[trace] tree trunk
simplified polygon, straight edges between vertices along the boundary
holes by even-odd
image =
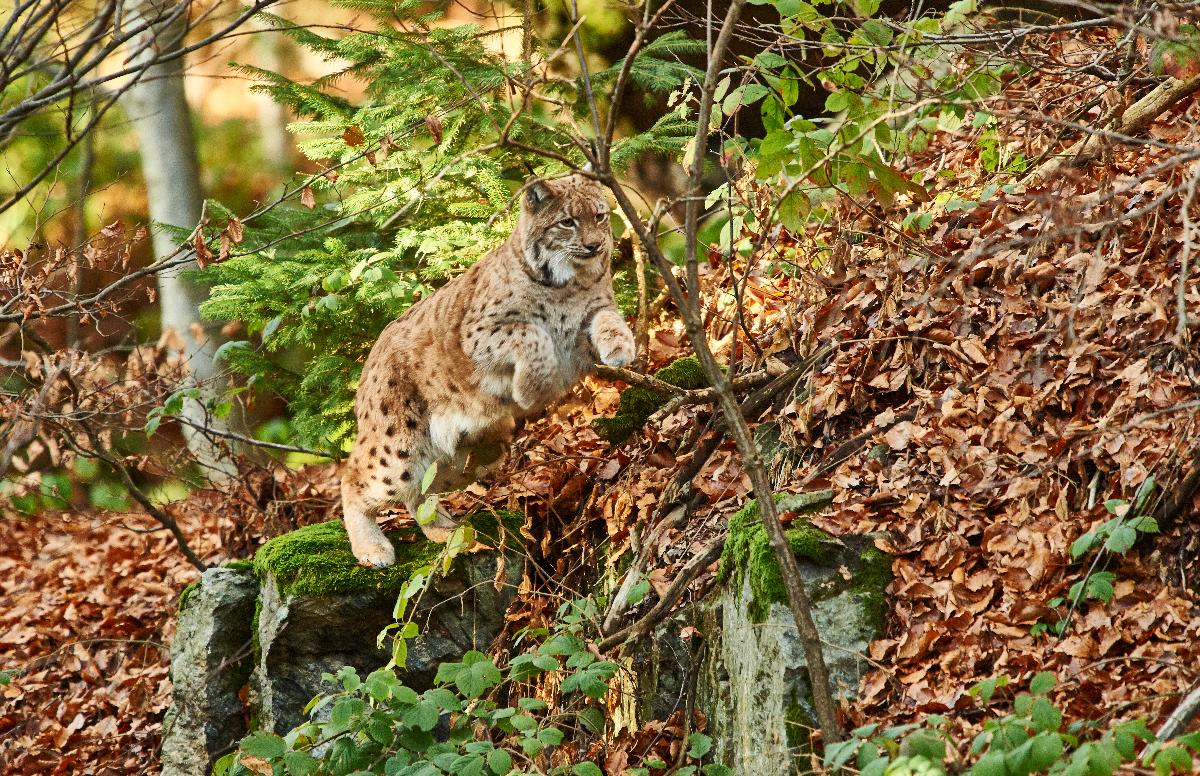
[[[131,9],[133,16],[161,20],[134,42],[134,60],[149,63],[137,84],[125,96],[125,106],[139,140],[152,222],[189,229],[196,227],[202,215],[203,200],[195,142],[184,90],[184,58],[150,64],[160,53],[179,48],[187,29],[189,0],[136,0]],[[195,261],[156,275],[163,333],[174,330],[182,344],[182,352],[189,371],[188,384],[200,387],[205,400],[219,395],[225,383],[214,367],[217,328],[202,321],[198,307],[208,297],[206,288],[183,277],[183,273],[196,268]],[[189,448],[209,474],[219,480],[233,475],[235,468],[224,451],[205,430],[226,431],[223,423],[209,414],[203,402],[188,399],[182,413],[184,437]],[[160,227],[153,232],[154,255],[159,259],[184,250],[194,253],[190,246],[181,249],[173,235]]]
[[[267,94],[256,94],[258,104],[257,117],[261,131],[263,153],[273,172],[286,182],[295,169],[293,163],[293,141],[287,127],[290,118],[288,108]],[[290,64],[288,40],[280,30],[261,23],[255,43],[259,66],[266,70],[286,75]]]

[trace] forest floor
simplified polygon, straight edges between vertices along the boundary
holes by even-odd
[[[1096,554],[1072,561],[1071,543],[1110,517],[1105,501],[1131,498],[1150,476],[1169,494],[1194,464],[1200,360],[1195,328],[1175,331],[1171,310],[1200,311],[1195,260],[1182,282],[1184,169],[1157,163],[1183,144],[1196,145],[1200,103],[1187,99],[1148,130],[1157,145],[1118,149],[1088,166],[1037,184],[983,172],[984,138],[969,123],[945,133],[904,171],[924,173],[932,200],[840,205],[826,226],[799,237],[777,233],[750,263],[711,254],[703,274],[713,346],[745,368],[783,368],[817,355],[814,369],[758,420],[774,422],[790,453],[773,461],[772,473],[781,492],[834,488],[835,503],[812,521],[832,534],[887,531],[895,561],[887,633],[869,649],[875,668],[841,710],[847,723],[904,722],[947,710],[963,733],[978,723],[971,684],[1000,674],[1021,680],[1040,670],[1058,674],[1057,700],[1071,721],[1145,716],[1156,724],[1200,678],[1200,599],[1182,583],[1200,581],[1192,504],[1164,516],[1163,531],[1122,554],[1108,554],[1093,569],[1111,572],[1111,601],[1051,606],[1088,575]],[[129,773],[155,770],[159,723],[169,700],[167,651],[178,590],[197,576],[164,532],[142,533],[151,523],[130,515],[48,514],[0,521],[0,655],[24,671],[0,691],[0,771],[15,773]],[[548,622],[560,598],[585,594],[599,566],[619,556],[654,519],[659,496],[713,422],[711,406],[687,405],[616,449],[596,436],[591,420],[615,412],[620,386],[590,378],[546,417],[525,427],[491,488],[478,487],[459,498],[459,509],[485,504],[525,510],[540,571],[508,616],[519,625]],[[232,493],[202,493],[171,507],[199,554],[211,563],[249,555],[264,537],[337,514],[332,466],[281,473],[254,472]],[[750,490],[733,448],[723,444],[694,479],[703,501],[685,523],[661,535],[647,571],[656,590],[723,525]],[[1093,84],[1035,73],[1010,81],[992,113],[1019,117],[1023,105],[1079,104]],[[1055,128],[1011,123],[1008,151],[1032,160],[1060,143]],[[652,367],[688,353],[681,328],[668,311],[650,331]],[[1087,53],[1079,35],[1048,39],[1064,58]],[[913,232],[897,226],[911,214],[929,214],[929,228]],[[1036,632],[1062,618],[1070,620],[1062,635]],[[744,326],[734,326],[736,298],[743,302]]]

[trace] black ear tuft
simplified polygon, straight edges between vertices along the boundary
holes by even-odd
[[[529,184],[526,190],[526,199],[532,211],[537,211],[551,198],[552,194],[548,186],[542,181],[538,180]]]

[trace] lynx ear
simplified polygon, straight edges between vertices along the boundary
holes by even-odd
[[[544,181],[537,180],[530,183],[527,188],[525,198],[531,210],[536,211],[540,209],[552,197],[552,193]]]

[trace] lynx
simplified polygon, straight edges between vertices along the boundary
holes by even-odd
[[[515,233],[467,271],[409,309],[383,331],[365,362],[356,399],[357,439],[343,475],[341,490],[345,525],[355,557],[365,566],[385,567],[394,563],[394,549],[375,522],[380,510],[391,503],[402,502],[416,519],[422,498],[421,481],[430,464],[438,465],[431,493],[445,492],[471,479],[475,451],[510,441],[517,419],[537,413],[565,394],[596,361],[619,368],[634,359],[634,339],[614,301],[610,267],[612,244],[609,211],[601,186],[581,173],[558,179],[534,180],[526,186]],[[421,530],[434,541],[445,541],[457,522],[440,504]]]

